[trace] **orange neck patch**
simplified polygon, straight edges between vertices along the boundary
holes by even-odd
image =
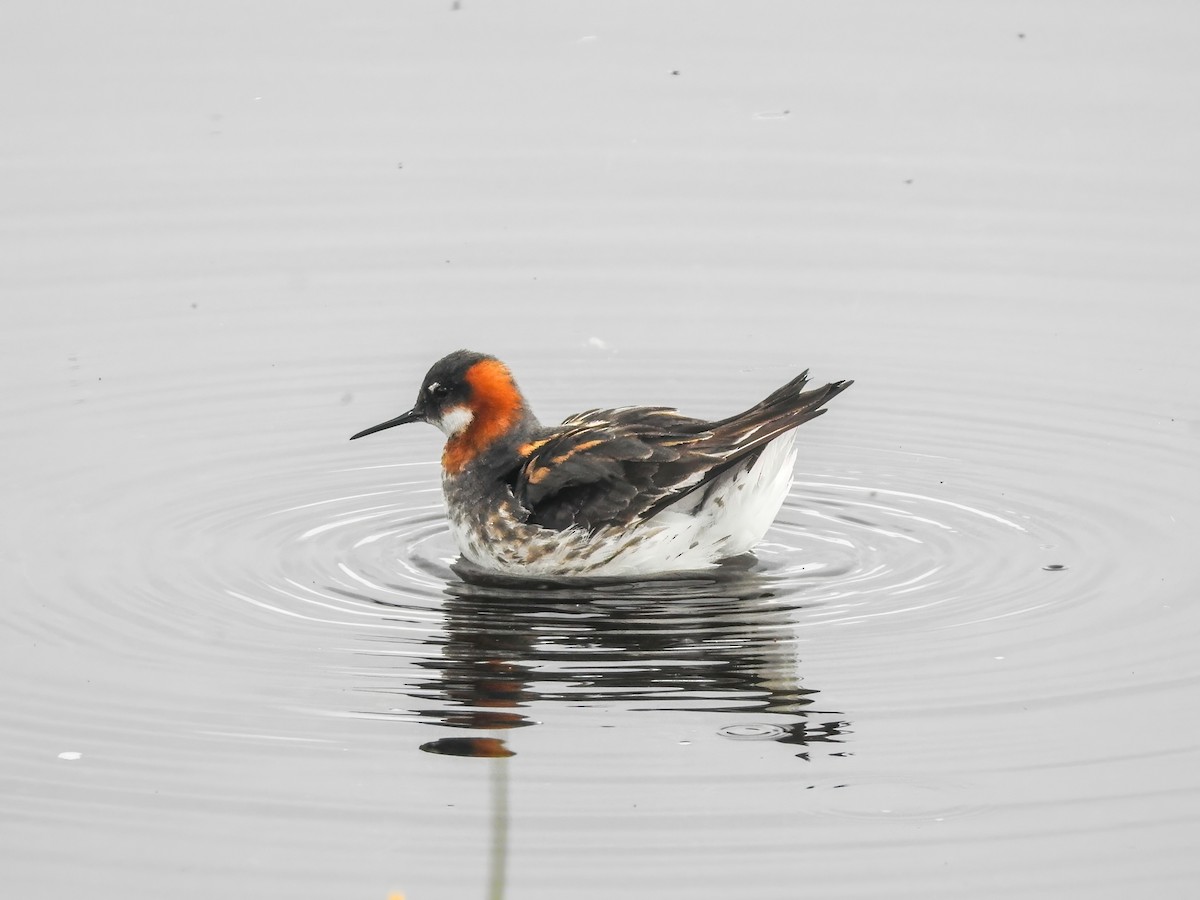
[[[472,413],[472,420],[466,428],[447,442],[442,457],[443,468],[450,474],[457,474],[497,439],[509,431],[524,415],[525,403],[506,366],[498,360],[486,359],[471,366],[463,376],[471,389],[470,409]]]

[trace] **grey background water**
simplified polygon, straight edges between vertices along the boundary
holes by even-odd
[[[3,446],[0,879],[11,897],[557,897],[1194,896],[1200,878],[1200,663],[1195,548],[1200,537],[1200,364],[1197,360],[1197,11],[1188,4],[461,3],[28,4],[8,10],[2,32]],[[505,357],[545,421],[591,406],[654,401],[713,416],[744,407],[807,365],[817,378],[858,380],[805,434],[796,487],[752,568],[731,582],[527,594],[467,586],[455,576],[437,490],[438,434],[414,427],[349,445],[349,434],[406,408],[427,365],[461,345]]]

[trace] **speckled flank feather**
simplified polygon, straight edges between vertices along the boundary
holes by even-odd
[[[539,576],[633,576],[704,569],[752,549],[772,523],[790,488],[796,455],[794,430],[770,443],[744,466],[727,470],[704,491],[690,492],[649,518],[630,524],[611,524],[591,529],[575,524],[560,530],[520,522],[512,511],[520,508],[514,503],[500,503],[489,512],[455,501],[459,487],[448,477],[444,481],[452,533],[464,557],[481,567],[516,575]]]
[[[464,558],[481,567],[517,576],[635,576],[701,569],[750,550],[769,528],[789,490],[796,453],[796,427],[824,412],[824,405],[852,382],[837,382],[805,392],[806,372],[742,413],[709,423],[664,407],[631,407],[583,412],[547,429],[537,422],[506,367],[491,357],[459,350],[431,368],[412,411],[357,436],[418,419],[440,425],[449,435],[443,459],[443,487],[452,534]]]

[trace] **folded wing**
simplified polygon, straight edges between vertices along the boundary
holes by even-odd
[[[745,412],[714,422],[690,418],[666,407],[634,407],[590,411],[570,417],[542,438],[522,448],[523,461],[512,477],[514,496],[529,512],[529,522],[559,531],[576,525],[592,532],[609,525],[625,526],[651,517],[696,490],[704,488],[732,468],[751,464],[769,442],[823,412],[822,406],[852,383],[844,380],[805,392],[806,371]]]

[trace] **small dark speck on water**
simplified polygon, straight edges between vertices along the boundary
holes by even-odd
[[[1023,40],[1024,40],[1026,36],[1025,33],[1018,33],[1017,35],[1018,39]]]
[[[904,183],[907,185],[911,185],[915,182],[913,179],[906,179]]]
[[[196,309],[198,308],[198,304],[194,302],[190,304],[192,309]]]
[[[1064,571],[1067,567],[1062,564],[1049,564],[1043,567],[1043,571]]]
[[[677,76],[680,74],[680,70],[672,70],[671,75],[673,76]]]

